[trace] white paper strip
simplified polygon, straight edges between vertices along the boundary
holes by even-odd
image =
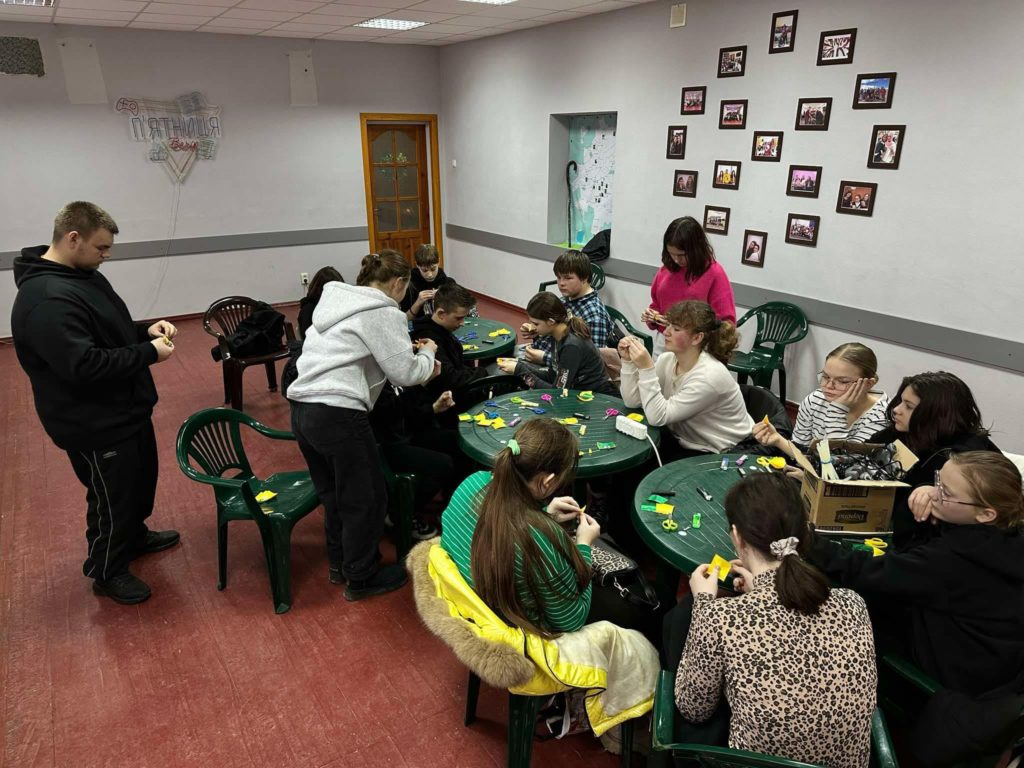
[[[62,38],[57,41],[64,75],[67,94],[71,104],[108,104],[107,93],[98,57],[98,51],[94,40],[83,38]]]

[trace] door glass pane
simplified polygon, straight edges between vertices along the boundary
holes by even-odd
[[[386,131],[372,141],[371,160],[372,163],[392,162],[393,142],[394,131]]]
[[[400,229],[404,230],[415,230],[420,228],[419,219],[419,204],[417,200],[409,200],[407,201],[401,201],[399,204],[401,211]]]
[[[413,163],[417,162],[416,151],[416,144],[415,140],[404,132],[394,131],[397,156],[395,162],[404,163]]]
[[[398,230],[397,209],[397,204],[390,202],[376,203],[377,220],[376,229],[378,233],[387,232],[393,232]]]
[[[412,165],[397,168],[398,184],[398,194],[403,197],[414,196],[418,195],[418,166]]]
[[[395,197],[395,185],[394,181],[395,171],[393,167],[376,167],[373,171],[373,193],[374,197]]]

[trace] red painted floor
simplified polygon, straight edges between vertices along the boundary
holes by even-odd
[[[153,369],[161,397],[155,416],[162,470],[153,525],[178,529],[184,538],[180,547],[136,561],[135,572],[154,588],[151,600],[130,608],[93,595],[80,569],[84,553],[84,494],[63,454],[48,441],[35,415],[29,385],[9,344],[0,344],[0,579],[0,694],[4,727],[0,734],[0,765],[21,768],[55,766],[205,766],[229,767],[488,766],[504,764],[506,694],[495,690],[482,691],[478,722],[470,729],[462,725],[466,672],[449,651],[419,624],[409,588],[361,603],[345,603],[340,590],[327,582],[321,515],[314,513],[297,526],[293,541],[293,608],[287,615],[274,615],[260,542],[254,525],[231,524],[228,588],[216,591],[216,539],[212,490],[186,480],[174,462],[174,438],[183,419],[199,409],[222,404],[221,371],[208,355],[212,342],[197,320],[181,321],[175,356]],[[618,762],[588,736],[535,745],[534,766],[614,766]],[[280,394],[268,392],[261,370],[246,373],[246,411],[273,427],[289,428],[288,406]],[[304,467],[295,444],[252,445],[257,472]],[[480,314],[516,324],[522,316],[485,302]]]

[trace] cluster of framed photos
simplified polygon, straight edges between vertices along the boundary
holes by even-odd
[[[898,170],[907,125],[878,124],[872,127],[867,156],[867,168]],[[892,106],[897,72],[857,74],[852,103],[852,109],[887,109]],[[851,64],[854,60],[857,28],[821,31],[817,51],[817,66]],[[840,180],[835,212],[849,215],[872,216],[878,183],[852,180]],[[833,111],[833,96],[798,98],[794,127],[795,131],[828,131]],[[794,197],[818,198],[822,185],[822,166],[790,165],[786,185],[786,195]],[[773,13],[768,49],[769,55],[794,51],[799,10]],[[786,226],[785,241],[794,244],[816,248],[820,226],[820,216],[790,212]],[[750,160],[754,162],[781,162],[784,131],[753,131]],[[749,99],[722,99],[719,106],[718,128],[722,130],[745,130],[748,122]],[[743,77],[747,72],[747,45],[720,48],[717,67],[719,78]],[[756,267],[764,267],[767,232],[745,229],[741,262]],[[715,160],[712,188],[739,190],[742,163],[737,160]],[[688,86],[681,89],[680,115],[705,115],[708,86]],[[704,229],[710,234],[728,235],[731,208],[706,205],[704,211]],[[666,159],[685,160],[688,129],[687,125],[673,125],[668,128]],[[674,170],[673,196],[696,198],[698,170]]]

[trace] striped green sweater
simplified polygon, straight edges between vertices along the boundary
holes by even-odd
[[[522,602],[531,621],[554,632],[571,632],[579,629],[585,624],[591,601],[591,585],[579,593],[575,581],[575,573],[570,563],[553,547],[548,538],[535,528],[532,534],[547,562],[546,573],[539,575],[538,583],[542,606],[535,605],[526,589],[520,556],[516,557],[515,574]],[[486,487],[492,477],[491,472],[476,472],[468,477],[457,489],[442,517],[442,530],[441,546],[452,558],[468,585],[473,586],[470,559],[473,536],[478,519],[477,512],[483,500]],[[591,548],[587,545],[576,545],[588,566],[591,561]],[[567,537],[566,544],[572,546]]]

